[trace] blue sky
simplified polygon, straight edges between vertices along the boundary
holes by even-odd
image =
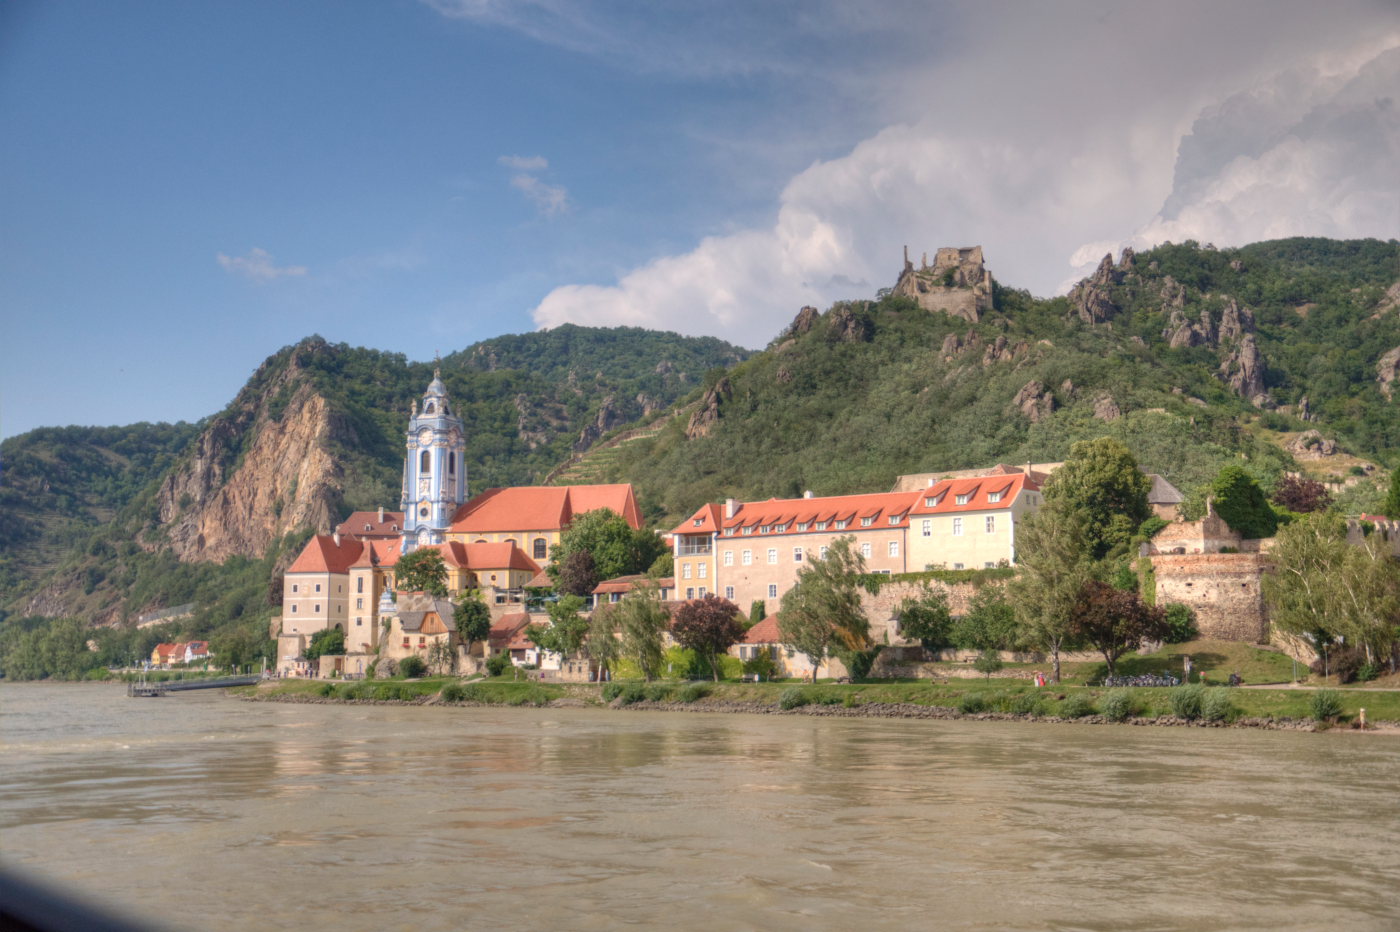
[[[0,377],[0,436],[46,425],[197,419],[222,408],[266,355],[309,334],[427,359],[491,336],[563,323],[636,324],[763,345],[804,305],[871,295],[896,277],[901,251],[981,243],[999,280],[1053,294],[1110,249],[1192,237],[1225,245],[1285,234],[1400,236],[1400,15],[1394,2],[1066,3],[604,2],[549,0],[386,0],[382,2],[13,2],[0,5],[0,320],[8,350]]]

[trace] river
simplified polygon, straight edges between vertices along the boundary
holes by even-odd
[[[610,929],[622,925],[684,929],[1052,929],[1079,930],[1396,928],[1400,924],[1397,775],[1400,741],[1390,737],[1226,730],[673,713],[246,703],[210,691],[129,700],[118,685],[0,684],[0,860],[133,916],[179,929],[452,930],[469,927]]]

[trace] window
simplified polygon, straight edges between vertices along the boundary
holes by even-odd
[[[953,520],[952,534],[956,536],[962,536],[962,531],[963,519],[960,517],[956,517]]]
[[[808,530],[810,526],[810,522],[799,522],[796,527],[797,531],[804,532]]]
[[[356,599],[356,609],[363,609],[363,599],[364,598],[360,597]]]
[[[752,564],[752,551],[747,549],[742,551],[741,556],[741,565],[748,566]]]
[[[816,530],[821,531],[827,530],[828,522],[824,521],[818,521],[816,524]]]
[[[794,563],[799,563],[803,562],[804,555],[802,547],[795,547],[793,550],[793,559]]]
[[[291,612],[293,613],[297,613],[298,609],[297,605],[292,603],[291,608]]]
[[[754,530],[754,526],[746,526],[741,529],[741,533],[745,535],[751,535]]]
[[[937,500],[935,497],[926,497],[924,500],[925,507],[935,507]]]
[[[546,559],[547,555],[547,541],[543,538],[536,538],[533,542],[532,546],[533,554],[533,558],[537,560]]]
[[[313,608],[314,613],[319,613],[320,609],[320,607],[319,603],[315,603],[314,606],[314,610]]]
[[[888,518],[888,524],[892,526],[899,524],[903,516],[901,515],[890,515]]]
[[[291,588],[292,593],[297,593],[298,591],[298,586],[297,584],[293,584]]]
[[[420,459],[420,473],[427,474],[431,472],[430,459],[430,451],[426,450],[421,452]]]
[[[923,519],[921,523],[921,535],[924,537],[932,537],[932,519]]]
[[[861,552],[862,556],[868,559],[872,556],[872,545],[868,542],[863,542],[861,545]]]
[[[724,590],[725,594],[725,598],[730,599],[734,598],[734,586],[726,586]]]
[[[785,532],[787,528],[787,524],[779,524],[774,526],[774,533],[781,533]]]
[[[867,527],[872,526],[874,518],[873,517],[861,517],[861,527]]]
[[[734,527],[725,527],[724,530],[724,536],[734,536]]]
[[[827,545],[822,545],[820,548],[820,558],[825,559],[828,554],[828,549],[829,549]]]
[[[989,493],[987,500],[991,503],[995,503],[1002,500],[1004,492],[999,491],[997,492]]]
[[[403,638],[402,648],[408,648],[411,646],[410,637],[406,635]]]
[[[776,584],[770,584],[768,587],[768,598],[777,598],[778,594],[778,588]]]
[[[994,561],[986,561],[983,566],[988,569],[995,568],[996,565]]]
[[[681,535],[677,556],[690,556],[709,555],[712,551],[712,545],[711,538],[707,535]]]
[[[447,472],[450,474],[455,474],[455,452],[449,451],[448,457]]]
[[[321,591],[321,585],[319,584],[315,584],[314,591],[318,593]]]
[[[363,585],[364,579],[362,576],[357,579],[357,587],[356,589],[357,593],[363,593],[364,589]]]
[[[723,566],[730,566],[734,565],[734,552],[731,550],[727,550],[723,552]]]
[[[891,557],[899,557],[899,541],[890,541],[888,544],[888,555]]]
[[[697,518],[693,520],[693,527],[701,527],[703,524],[703,518]]]
[[[769,533],[770,527],[769,525],[763,525],[759,527],[759,534],[765,534]]]
[[[767,553],[767,564],[774,565],[778,563],[778,550],[775,548],[770,548]]]
[[[964,564],[960,562],[953,563],[953,570],[960,570],[964,569]]]
[[[986,533],[995,533],[995,516],[990,515],[985,518],[985,529]]]
[[[698,596],[703,599],[708,593],[707,588],[702,586],[698,590]]]
[[[688,562],[682,564],[682,579],[690,579],[692,576],[692,565]]]
[[[847,528],[848,523],[848,519],[840,519],[835,522],[835,528],[838,530]]]
[[[707,570],[708,564],[704,562],[698,563],[698,577],[702,579],[707,578]]]
[[[693,599],[695,591],[693,587],[688,587],[686,590],[686,599],[689,600]]]

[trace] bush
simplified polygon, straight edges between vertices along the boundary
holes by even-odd
[[[1116,689],[1107,693],[1099,702],[1100,712],[1109,720],[1115,722],[1123,722],[1137,713],[1136,704],[1132,693],[1126,689]]]
[[[493,655],[486,662],[486,667],[489,674],[494,677],[502,676],[512,665],[510,655],[506,652]]]
[[[628,705],[642,701],[647,698],[647,689],[643,684],[634,682],[619,684],[608,684],[618,686],[612,693],[610,701],[614,699],[620,701],[620,705]]]
[[[622,684],[615,681],[611,681],[604,684],[601,690],[601,698],[606,702],[610,702],[617,698],[621,694],[622,688]]]
[[[789,687],[780,694],[779,701],[780,710],[791,710],[808,704],[810,700],[808,696],[802,689],[795,687]]]
[[[1074,693],[1059,703],[1059,713],[1061,717],[1077,719],[1096,713],[1094,702],[1091,697],[1085,693]]]
[[[772,679],[776,672],[776,664],[771,655],[765,652],[742,663],[742,673],[752,676],[757,676],[765,681]]]
[[[399,675],[406,679],[422,677],[426,672],[426,664],[423,659],[415,655],[411,655],[402,659],[398,664]]]
[[[681,687],[676,696],[677,701],[684,703],[692,703],[706,697],[710,694],[711,690],[707,684],[699,683],[692,683]]]
[[[440,698],[445,702],[461,702],[465,697],[465,688],[462,684],[456,683],[449,683],[443,687],[440,693]]]
[[[1199,684],[1189,684],[1169,689],[1170,703],[1173,714],[1182,719],[1189,721],[1193,721],[1201,717],[1203,700],[1206,689]]]
[[[316,695],[323,697],[332,697],[336,691],[335,685],[331,683],[322,683],[317,686]]]
[[[958,709],[965,714],[978,714],[986,711],[988,706],[986,699],[978,693],[973,692],[964,694],[959,701]]]
[[[1198,635],[1194,612],[1189,606],[1179,603],[1174,603],[1167,606],[1165,612],[1165,617],[1169,631],[1165,641],[1172,644],[1183,643],[1194,640]]]
[[[643,694],[646,700],[659,703],[669,701],[672,695],[672,686],[661,684],[652,684],[644,687]]]
[[[1310,701],[1310,706],[1313,719],[1320,723],[1335,721],[1342,713],[1343,709],[1340,694],[1334,690],[1325,689],[1315,691]]]
[[[1310,671],[1319,676],[1331,675],[1336,677],[1337,683],[1342,684],[1353,682],[1358,678],[1358,673],[1365,664],[1365,654],[1360,648],[1339,648],[1330,652],[1326,659],[1320,657],[1309,667]]]
[[[973,662],[973,666],[976,671],[984,674],[984,677],[989,678],[991,674],[1000,671],[1004,665],[997,650],[988,649],[983,651]]]
[[[1223,722],[1232,720],[1237,715],[1237,710],[1231,701],[1229,689],[1225,687],[1214,687],[1205,690],[1201,705],[1201,718],[1208,722]]]
[[[1358,667],[1355,675],[1355,679],[1360,682],[1368,682],[1374,680],[1381,674],[1382,670],[1381,666],[1375,663],[1368,662],[1362,664]]]
[[[1036,716],[1043,713],[1043,704],[1040,696],[1032,692],[1019,692],[1011,695],[1005,706],[1005,711],[1011,714]]]

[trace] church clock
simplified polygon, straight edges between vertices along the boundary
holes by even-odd
[[[431,429],[424,427],[418,433],[418,441],[420,445],[425,447],[430,445],[432,440],[432,433]]]

